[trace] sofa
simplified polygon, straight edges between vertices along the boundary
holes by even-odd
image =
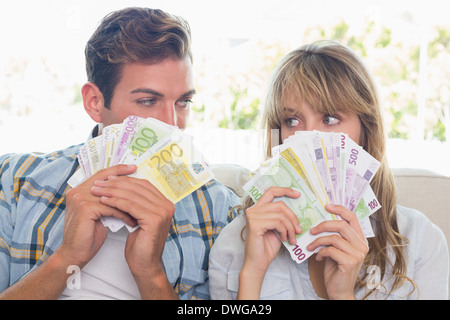
[[[448,204],[447,197],[450,197],[450,177],[441,175],[428,170],[421,169],[399,168],[392,168],[397,188],[397,204],[416,209],[427,215],[432,222],[441,228],[447,240],[450,239],[450,214],[448,211]],[[246,196],[245,192],[242,187],[251,177],[249,170],[241,166],[233,164],[212,165],[212,168],[216,179],[222,183],[242,198]],[[449,294],[450,292],[450,282],[449,284]]]

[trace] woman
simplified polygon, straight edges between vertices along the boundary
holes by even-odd
[[[274,198],[284,196],[295,198],[301,196],[298,192],[287,188],[272,187],[254,204],[248,197],[240,211],[245,212],[222,231],[210,254],[210,283],[211,297],[219,299],[256,299],[260,298],[281,299],[448,299],[448,252],[445,238],[441,230],[433,224],[420,212],[397,205],[394,180],[386,159],[383,121],[374,83],[362,62],[351,50],[335,42],[321,41],[298,49],[287,55],[277,68],[268,93],[263,120],[267,134],[267,157],[271,157],[272,147],[281,143],[297,130],[316,130],[328,132],[344,132],[382,164],[370,184],[382,206],[370,219],[375,236],[366,240],[355,215],[343,206],[326,206],[327,211],[340,216],[343,220],[322,222],[310,231],[313,235],[325,232],[338,232],[340,236],[326,235],[319,237],[308,246],[308,250],[320,250],[305,262],[298,264],[292,261],[288,252],[283,247],[273,231],[277,230],[282,239],[295,243],[295,235],[301,231],[297,218],[289,208],[280,202],[273,203]],[[273,128],[280,131],[280,141],[270,141]]]

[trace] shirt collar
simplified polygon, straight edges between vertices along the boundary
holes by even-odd
[[[89,135],[87,140],[90,140],[102,134],[102,124],[97,124],[91,131]]]

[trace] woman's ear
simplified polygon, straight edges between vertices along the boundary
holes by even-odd
[[[102,117],[104,106],[104,100],[103,95],[99,89],[93,82],[88,82],[82,87],[81,91],[83,100],[83,103],[85,110],[91,118],[94,121],[98,123],[102,123]]]

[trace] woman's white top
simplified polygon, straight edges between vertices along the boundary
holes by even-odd
[[[410,294],[413,287],[409,281],[403,282],[402,286],[389,295],[393,282],[391,266],[387,266],[383,279],[379,279],[379,274],[377,268],[373,266],[361,271],[362,276],[365,271],[370,279],[367,286],[356,290],[355,295],[357,299],[361,299],[373,288],[378,288],[366,299],[448,299],[449,269],[449,254],[446,240],[443,232],[424,215],[418,211],[397,205],[397,213],[399,230],[402,235],[407,237],[409,241],[405,254],[407,270],[406,275],[413,280],[416,286],[415,290]],[[209,271],[210,281],[210,293],[212,299],[236,299],[239,284],[238,280],[244,259],[245,243],[241,236],[241,232],[246,223],[245,215],[240,215],[222,230],[211,251]],[[261,291],[261,299],[319,299],[311,283],[308,270],[308,261],[298,264],[292,260],[287,250],[282,246],[280,252],[268,268]],[[393,252],[389,251],[390,255],[393,258]]]

